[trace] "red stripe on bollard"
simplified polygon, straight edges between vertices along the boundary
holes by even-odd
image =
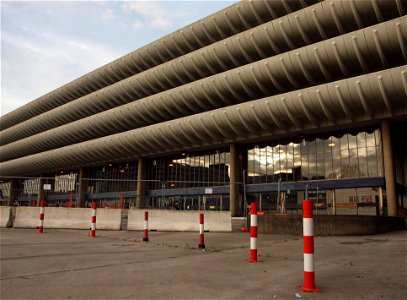
[[[304,253],[309,254],[313,254],[314,252],[314,245],[313,236],[304,236]]]
[[[119,200],[119,208],[122,209],[123,209],[123,197],[120,193]]]
[[[143,241],[147,242],[149,241],[148,232],[148,213],[146,210],[144,213],[144,232]]]
[[[253,202],[252,202],[250,206],[250,257],[248,261],[251,262],[258,262],[257,257],[257,203]]]
[[[299,287],[303,292],[320,292],[322,289],[315,287],[314,259],[314,242],[313,219],[313,202],[310,200],[303,200],[303,225],[304,247],[304,285]]]
[[[38,230],[39,233],[43,233],[43,229],[45,213],[45,207],[46,205],[45,200],[41,200],[40,203],[40,220]]]
[[[68,208],[72,208],[73,204],[73,194],[71,191],[69,194],[69,201],[67,206]]]
[[[205,248],[204,237],[204,214],[202,213],[199,214],[200,226],[200,237],[199,248],[203,249]]]
[[[95,201],[93,202],[92,203],[92,216],[91,233],[91,237],[96,237],[96,213],[97,205]]]

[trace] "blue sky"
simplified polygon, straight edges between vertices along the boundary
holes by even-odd
[[[163,36],[232,4],[237,1],[1,1],[1,115],[5,114],[117,58],[141,47]]]

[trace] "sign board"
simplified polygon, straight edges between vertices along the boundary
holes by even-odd
[[[205,188],[205,194],[213,194],[213,189],[211,188]]]
[[[51,184],[44,184],[43,189],[44,190],[51,190]]]

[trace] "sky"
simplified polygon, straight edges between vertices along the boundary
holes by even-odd
[[[1,90],[0,115],[3,115],[85,74],[176,30],[205,17],[236,2],[232,0],[224,1],[206,1],[0,1],[1,15]]]

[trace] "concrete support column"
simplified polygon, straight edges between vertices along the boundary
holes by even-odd
[[[19,179],[13,178],[10,181],[10,185],[9,200],[10,206],[13,206],[14,202],[19,196],[21,193],[22,186]]]
[[[79,207],[85,207],[86,200],[86,196],[88,185],[88,183],[86,179],[87,177],[87,168],[81,167],[79,173],[79,185],[78,189],[79,203]]]
[[[381,124],[381,132],[383,148],[383,156],[384,170],[386,189],[388,216],[397,216],[397,201],[396,184],[395,171],[393,149],[392,144],[391,131],[390,124],[388,120],[383,120]]]
[[[136,206],[137,209],[142,209],[146,207],[146,196],[145,198],[146,191],[146,187],[147,173],[146,160],[141,158],[138,161],[137,185],[137,189]]]
[[[241,203],[240,198],[241,200],[240,190],[241,184],[236,182],[242,182],[242,155],[239,147],[235,144],[231,144],[230,147],[230,210],[233,217],[239,216],[241,211],[240,204]]]

